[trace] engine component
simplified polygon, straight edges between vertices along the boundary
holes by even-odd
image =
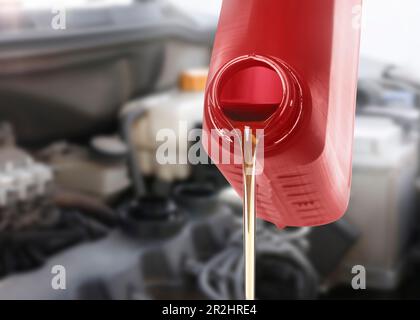
[[[332,224],[313,228],[308,236],[309,248],[307,255],[316,270],[324,280],[335,272],[344,258],[360,237],[360,233],[356,227],[349,223],[344,218]]]
[[[50,195],[53,178],[53,173],[51,168],[43,164],[34,161],[30,155],[15,146],[13,134],[11,127],[7,126],[3,126],[3,130],[0,130],[0,140],[4,143],[0,147],[0,230],[20,228],[25,226],[38,216],[38,211],[45,206]]]
[[[305,245],[301,242],[310,230],[305,228],[294,231],[286,231],[278,232],[270,226],[260,224],[256,231],[259,241],[257,245],[257,273],[256,277],[258,280],[256,289],[258,298],[265,299],[315,299],[318,291],[318,275],[305,255]],[[240,231],[232,234],[228,247],[205,263],[194,267],[199,274],[199,286],[207,296],[213,299],[243,299],[243,281],[244,277],[243,256],[241,245],[242,234]]]
[[[155,206],[144,205],[139,201],[130,215],[141,218],[135,221],[131,218],[126,220],[135,230],[127,235],[120,230],[116,230],[103,239],[66,250],[51,257],[41,256],[44,266],[37,270],[3,278],[0,288],[0,299],[202,299],[226,297],[233,298],[241,298],[238,293],[228,288],[241,286],[242,278],[240,265],[242,252],[240,244],[241,232],[240,221],[228,206],[218,201],[211,211],[200,213],[195,203],[212,203],[217,195],[205,186],[200,188],[203,192],[191,192],[193,185],[178,186],[174,196],[184,214],[195,218],[188,222],[184,221],[181,228],[174,228],[172,222],[181,221],[171,219],[172,214],[158,214]],[[305,238],[308,234],[309,229],[299,229],[291,231],[273,232],[272,227],[267,224],[259,225],[260,248],[260,273],[256,276],[266,285],[256,288],[261,298],[315,298],[317,289],[317,276],[305,255],[307,244]],[[62,265],[68,269],[66,290],[50,290],[51,267],[55,265]],[[60,231],[49,234],[68,243],[85,235],[85,227],[80,227],[78,233]],[[68,214],[66,219],[80,217],[73,211]],[[163,202],[159,202],[166,213],[175,211],[164,209]],[[52,240],[45,234],[44,240]],[[154,234],[154,242],[150,234]],[[62,232],[64,236],[58,236]]]
[[[168,183],[178,180],[186,180],[191,174],[191,169],[188,163],[187,158],[189,143],[188,132],[202,122],[202,106],[204,99],[204,91],[207,74],[207,69],[201,70],[187,70],[182,73],[179,80],[179,89],[157,94],[133,101],[125,106],[122,115],[123,123],[132,118],[131,114],[138,114],[138,118],[131,121],[130,138],[132,140],[137,163],[135,165],[140,167],[141,172],[146,176],[155,176],[159,179]],[[165,164],[168,159],[157,159],[157,151],[164,142],[170,152],[180,156],[172,163]],[[165,141],[167,135],[174,138]]]
[[[80,200],[73,197],[69,200],[61,195],[60,201],[56,201],[53,172],[49,166],[35,161],[29,154],[15,146],[12,132],[9,126],[6,130],[0,130],[0,140],[3,144],[0,148],[0,278],[18,272],[28,271],[40,266],[52,255],[62,250],[80,242],[101,237],[107,234],[109,224],[101,223],[99,219],[85,216],[83,211],[72,210],[76,207],[75,203],[80,204]],[[99,206],[91,200],[85,200],[84,204],[89,203],[91,211],[93,206],[97,211],[105,211],[104,206]],[[68,209],[62,210],[56,204],[62,205],[64,201],[68,205]],[[78,207],[86,210],[86,205]]]
[[[178,233],[185,223],[185,217],[170,199],[157,197],[148,197],[143,197],[137,201],[133,201],[127,204],[122,206],[119,210],[122,219],[122,223],[125,231],[132,235],[144,240],[155,240],[173,237]]]
[[[389,119],[364,117],[358,117],[356,122],[355,139],[355,151],[353,161],[353,183],[352,194],[348,211],[346,217],[350,223],[360,231],[360,238],[341,263],[337,277],[342,283],[350,284],[351,270],[354,265],[363,265],[367,272],[367,280],[371,289],[393,289],[398,285],[400,278],[400,272],[406,258],[407,246],[413,230],[416,213],[415,206],[415,180],[417,168],[418,154],[416,141],[403,139],[402,129]]]
[[[128,171],[126,163],[126,148],[118,139],[113,137],[109,138],[99,137],[92,140],[93,149],[89,149],[84,147],[65,143],[58,143],[51,146],[41,152],[40,157],[49,163],[55,171],[57,185],[64,188],[79,192],[90,194],[105,200],[111,199],[129,188],[131,183],[128,176]]]
[[[211,46],[217,19],[185,13],[167,1],[154,0],[150,1],[133,1],[130,5],[95,8],[66,8],[66,29],[56,32],[51,29],[51,10],[32,10],[13,12],[14,20],[0,18],[0,100],[7,101],[0,110],[0,118],[9,121],[16,127],[19,141],[26,144],[46,144],[60,139],[83,138],[117,125],[115,118],[120,107],[132,98],[159,90],[168,89],[176,84],[179,72],[187,68],[199,67],[208,64]]]

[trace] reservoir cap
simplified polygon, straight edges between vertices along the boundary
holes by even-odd
[[[208,74],[208,69],[204,68],[200,68],[202,69],[190,69],[185,71],[181,73],[179,83],[179,88],[183,91],[197,92],[204,91],[206,87],[207,78]]]

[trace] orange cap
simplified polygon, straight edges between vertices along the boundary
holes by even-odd
[[[180,77],[179,86],[181,90],[186,91],[196,91],[196,92],[205,90],[207,79],[208,73],[208,69],[202,68],[204,69],[190,69],[185,71],[181,73]]]

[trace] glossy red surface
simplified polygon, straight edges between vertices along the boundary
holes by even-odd
[[[351,164],[359,50],[360,31],[354,24],[354,7],[361,4],[361,0],[224,0],[214,48],[206,94],[204,129],[208,132],[215,128],[223,136],[221,129],[231,129],[246,123],[256,128],[264,128],[264,171],[257,179],[257,208],[258,216],[279,226],[310,226],[326,224],[338,220],[344,213],[348,204],[351,181]],[[242,169],[240,165],[221,165],[217,166],[236,190],[242,193]],[[211,151],[210,142],[206,151]],[[217,137],[219,146],[222,140]]]

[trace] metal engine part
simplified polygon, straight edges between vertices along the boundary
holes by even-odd
[[[0,109],[0,118],[12,123],[15,127],[20,143],[43,145],[60,139],[83,138],[117,126],[116,119],[119,108],[130,99],[158,90],[166,89],[176,84],[180,70],[190,67],[200,67],[207,64],[210,58],[210,50],[217,21],[204,16],[198,17],[181,11],[167,1],[153,0],[149,1],[133,1],[131,5],[94,8],[66,8],[66,29],[57,32],[51,28],[51,10],[17,10],[0,16],[0,100],[5,102]],[[8,19],[9,15],[15,17],[12,21]]]
[[[34,269],[41,266],[50,257],[58,252],[81,242],[99,238],[107,234],[111,225],[109,216],[104,218],[103,214],[110,214],[104,206],[90,199],[81,201],[79,197],[63,195],[55,189],[52,169],[47,165],[37,162],[26,152],[15,146],[12,131],[10,125],[0,125],[0,132],[0,182],[0,278]],[[92,215],[88,217],[87,212]]]
[[[241,229],[240,220],[229,206],[214,200],[218,197],[206,187],[202,189],[198,186],[192,187],[187,185],[177,187],[174,198],[179,213],[175,213],[171,206],[154,206],[152,201],[146,206],[150,212],[145,212],[142,204],[147,199],[138,199],[138,205],[121,206],[121,217],[122,229],[114,231],[105,238],[92,243],[83,244],[51,257],[41,269],[24,274],[11,276],[3,280],[0,287],[0,299],[218,299],[222,298],[237,299],[243,298],[239,289],[243,284],[241,266],[242,262]],[[259,228],[261,258],[259,260],[261,271],[257,276],[266,285],[257,287],[258,294],[263,298],[316,298],[318,277],[310,263],[305,257],[307,246],[305,239],[309,229],[300,229],[289,232],[273,232],[268,225],[262,224]],[[66,269],[66,290],[54,290],[51,286],[51,269],[58,264]],[[130,232],[126,229],[127,223],[131,226]],[[189,219],[175,219],[176,216]],[[150,232],[155,235],[152,239]]]

